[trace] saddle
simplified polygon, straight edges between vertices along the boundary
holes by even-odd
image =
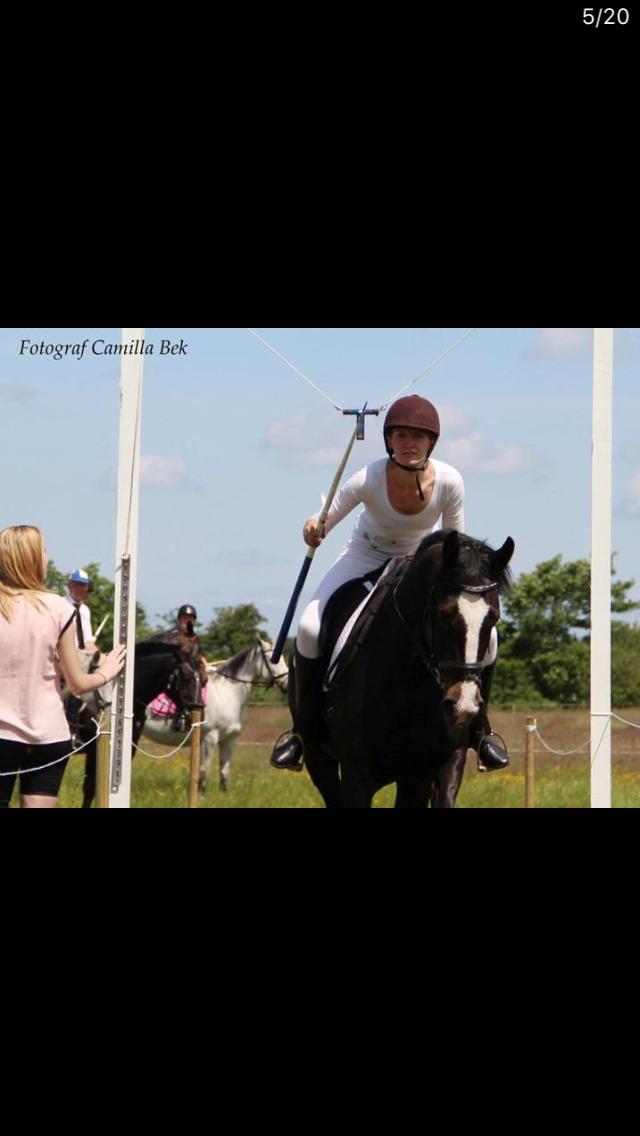
[[[379,568],[356,581],[350,581],[337,591],[327,606],[321,634],[321,650],[328,663],[323,683],[323,689],[326,693],[335,687],[365,641],[378,612],[387,595],[397,586],[412,558],[407,556],[392,558]],[[333,605],[338,596],[350,602],[351,612],[331,647],[327,632]]]

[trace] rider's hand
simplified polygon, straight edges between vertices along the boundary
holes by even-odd
[[[319,546],[324,538],[318,534],[318,516],[313,516],[306,521],[303,531],[303,537],[306,544],[314,549]]]
[[[124,667],[126,655],[126,647],[123,645],[117,645],[103,660],[99,667],[99,671],[103,674],[107,681],[110,682],[118,676]]]

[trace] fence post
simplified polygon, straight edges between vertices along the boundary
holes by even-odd
[[[525,736],[525,808],[535,808],[535,769],[534,746],[534,737],[537,726],[537,721],[535,717],[528,716],[527,720]]]
[[[200,751],[201,735],[202,731],[199,725],[202,722],[203,712],[201,708],[196,708],[192,710],[192,723],[193,731],[191,737],[190,764],[189,792],[188,801],[188,808],[198,808],[198,787],[200,763]]]
[[[96,748],[96,808],[109,808],[110,759],[111,715],[105,713],[101,726]]]

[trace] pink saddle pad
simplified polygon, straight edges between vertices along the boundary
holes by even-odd
[[[163,692],[154,699],[150,704],[150,708],[153,714],[159,717],[171,718],[175,715],[177,708],[175,703],[171,700],[167,694]]]

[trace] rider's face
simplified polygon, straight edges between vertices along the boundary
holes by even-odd
[[[71,581],[68,584],[68,590],[73,600],[78,603],[84,603],[89,593],[90,588],[88,584]]]
[[[409,465],[423,462],[426,454],[431,450],[434,440],[434,435],[428,431],[410,427],[396,427],[391,432],[389,436],[390,445],[395,457],[403,464]]]

